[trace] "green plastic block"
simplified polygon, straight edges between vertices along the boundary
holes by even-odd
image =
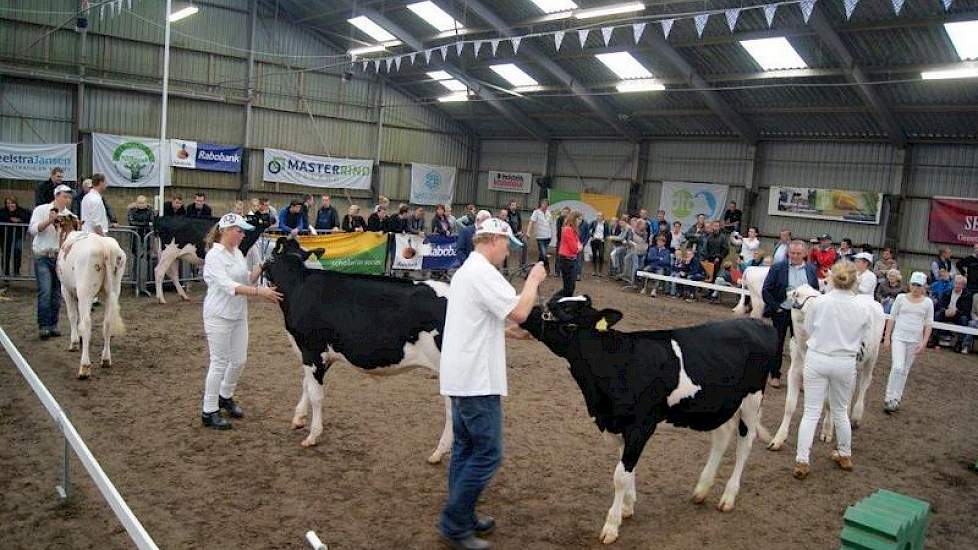
[[[880,490],[847,509],[844,516],[844,526],[840,536],[842,550],[922,550],[930,517],[930,505],[926,502],[886,490]]]

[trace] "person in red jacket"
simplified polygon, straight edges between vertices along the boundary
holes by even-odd
[[[578,211],[572,211],[566,216],[561,232],[560,244],[558,250],[558,261],[559,271],[562,275],[563,285],[562,291],[565,297],[574,296],[577,273],[577,258],[583,247],[579,239],[579,227],[582,214]]]
[[[832,244],[832,239],[828,234],[824,234],[819,237],[819,245],[811,250],[808,260],[816,266],[816,275],[819,280],[824,280],[828,272],[835,263],[837,259],[837,254],[835,249]]]

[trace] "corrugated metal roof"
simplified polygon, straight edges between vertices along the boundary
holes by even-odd
[[[869,139],[880,139],[886,136],[871,115],[864,113],[840,113],[794,114],[775,114],[751,115],[750,119],[763,136],[773,138]]]

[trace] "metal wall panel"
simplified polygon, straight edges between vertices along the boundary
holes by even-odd
[[[606,180],[602,185],[610,180],[619,179],[630,180],[632,176],[632,164],[634,160],[636,146],[632,143],[615,141],[564,141],[559,144],[556,162],[555,175],[577,180],[578,176],[583,179],[602,179]],[[585,183],[584,188],[592,185]]]
[[[74,92],[72,88],[64,85],[52,85],[0,77],[0,141],[30,143],[67,143],[72,141],[74,101]]]
[[[978,148],[971,146],[947,145],[914,145],[911,150],[913,163],[906,192],[907,195],[919,197],[948,196],[971,198],[978,196]]]
[[[645,180],[672,181],[692,181],[706,183],[744,185],[751,161],[748,145],[732,141],[700,142],[683,141],[673,142],[666,141],[650,143],[648,168],[645,176]]]
[[[894,190],[894,184],[900,177],[902,165],[897,154],[897,149],[887,144],[831,142],[766,142],[758,147],[759,162],[757,169],[759,187],[782,186],[803,186],[874,191],[889,193]]]
[[[547,144],[542,142],[519,140],[486,140],[481,142],[480,161],[480,170],[476,178],[477,197],[475,202],[481,206],[489,206],[497,209],[506,205],[512,200],[516,200],[523,211],[531,211],[536,205],[540,193],[535,179],[545,174],[547,161]],[[526,172],[533,174],[533,182],[529,193],[509,193],[488,190],[488,170]]]
[[[218,103],[196,101],[179,98],[170,98],[168,110],[168,136],[179,137],[185,139],[233,145],[242,143],[244,136],[244,115],[241,106]]]
[[[381,159],[393,162],[418,162],[448,166],[453,166],[464,169],[468,169],[468,151],[472,141],[463,136],[414,130],[384,127],[382,135]],[[376,126],[372,126],[372,136],[376,136]]]
[[[86,131],[100,132],[149,137],[159,134],[160,110],[160,97],[153,95],[89,87],[85,96],[85,119],[81,121],[81,128]]]

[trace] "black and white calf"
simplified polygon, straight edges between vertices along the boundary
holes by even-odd
[[[416,282],[379,276],[356,275],[306,268],[303,263],[314,253],[321,255],[323,251],[304,251],[296,241],[282,237],[278,239],[271,258],[265,265],[265,271],[271,281],[284,296],[281,307],[285,317],[286,328],[302,358],[303,370],[302,396],[296,408],[292,426],[297,429],[304,427],[310,405],[312,409],[312,423],[308,437],[302,442],[303,446],[315,445],[322,432],[323,381],[327,370],[335,363],[345,363],[373,374],[396,374],[421,367],[439,372],[441,342],[445,322],[448,284],[431,281]],[[446,419],[442,435],[435,450],[427,461],[437,464],[452,446],[451,401],[445,397]]]
[[[693,493],[693,501],[701,504],[710,492],[721,459],[735,431],[738,435],[736,464],[718,506],[721,511],[732,511],[739,489],[741,475],[758,428],[762,394],[769,371],[768,362],[776,352],[777,336],[772,327],[754,319],[738,319],[679,329],[628,333],[610,329],[623,315],[613,309],[595,310],[587,296],[552,298],[546,309],[536,306],[521,327],[568,361],[571,373],[583,393],[588,411],[601,432],[612,433],[622,457],[614,472],[615,497],[600,535],[604,544],[616,541],[622,517],[633,516],[636,497],[634,469],[645,446],[660,422],[712,433],[711,453]]]

